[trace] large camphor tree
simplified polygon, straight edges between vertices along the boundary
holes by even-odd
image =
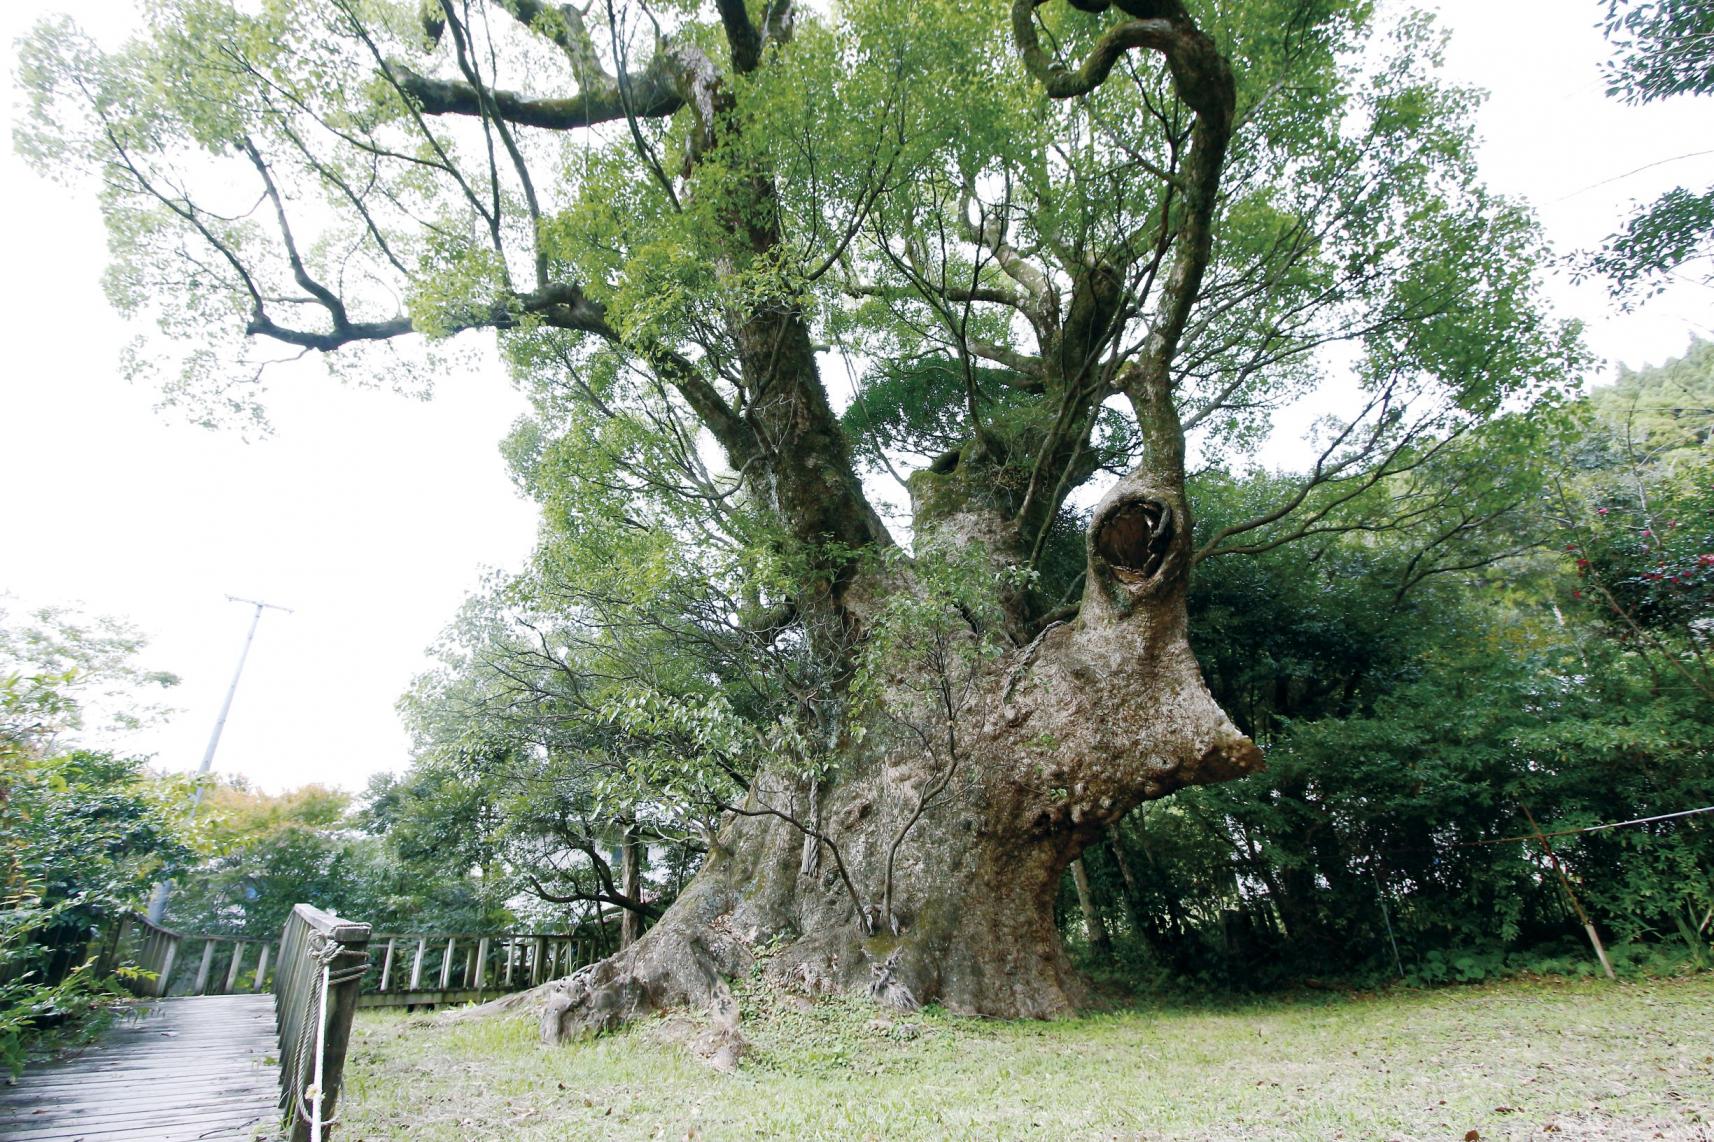
[[[1255,771],[1261,755],[1208,695],[1187,637],[1185,591],[1195,563],[1361,527],[1421,528],[1426,575],[1515,506],[1482,481],[1503,465],[1464,465],[1469,486],[1430,475],[1513,409],[1548,393],[1577,356],[1573,333],[1545,322],[1533,294],[1538,242],[1527,214],[1483,191],[1470,160],[1472,96],[1435,80],[1436,32],[1408,12],[1378,22],[1364,0],[862,0],[804,9],[787,0],[550,5],[531,0],[399,5],[372,0],[165,0],[144,37],[104,54],[66,22],[41,27],[24,50],[35,110],[18,143],[44,170],[99,172],[113,248],[111,296],[167,332],[139,361],[181,354],[167,393],[210,417],[253,405],[272,358],[316,352],[354,376],[432,375],[466,331],[492,330],[538,413],[510,447],[544,500],[561,567],[631,592],[630,619],[571,573],[563,598],[584,647],[662,631],[707,653],[625,679],[617,698],[557,700],[554,731],[590,747],[672,754],[647,774],[632,803],[712,805],[704,867],[641,940],[550,989],[543,1029],[553,1036],[684,1003],[735,1018],[729,978],[752,969],[809,992],[865,988],[879,1000],[1013,1016],[1064,1012],[1080,992],[1052,920],[1055,885],[1085,844],[1145,799]],[[1198,532],[1186,470],[1260,445],[1272,411],[1334,383],[1303,464],[1250,517]],[[538,653],[576,679],[599,674],[544,635]]]

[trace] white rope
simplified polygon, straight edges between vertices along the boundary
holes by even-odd
[[[323,1123],[322,1119],[323,1105],[322,1094],[323,1090],[327,1017],[327,994],[331,970],[331,956],[322,965],[318,1023],[317,1024],[313,1083],[309,1095],[311,1100],[310,1137],[311,1142],[322,1142]]]
[[[293,1094],[299,1114],[310,1123],[310,1142],[322,1142],[324,1130],[337,1120],[337,1115],[324,1118],[326,1036],[328,1024],[328,992],[333,987],[359,978],[367,972],[371,958],[364,952],[351,953],[337,942],[318,932],[312,932],[306,955],[322,967],[316,985],[305,999],[306,1016],[313,1009],[316,1017],[312,1082]],[[293,1074],[303,1077],[311,1040],[308,1035],[299,1035],[297,1063]],[[332,967],[341,954],[356,954],[356,961],[337,971]]]

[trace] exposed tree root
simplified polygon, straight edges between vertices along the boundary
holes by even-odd
[[[692,1050],[720,1071],[734,1070],[746,1046],[739,1029],[741,1008],[727,980],[748,969],[754,958],[742,941],[714,925],[695,931],[682,917],[660,924],[639,941],[616,954],[528,994],[540,999],[539,1024],[543,1041],[553,1042],[611,1031],[650,1014],[682,1008],[704,1013],[711,1019],[708,1028],[691,1042]]]

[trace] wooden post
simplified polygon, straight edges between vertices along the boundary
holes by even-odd
[[[1113,954],[1111,942],[1082,859],[1078,858],[1071,862],[1074,885],[1090,950],[1096,959],[1105,962],[1111,960]]]
[[[263,990],[266,985],[266,977],[270,958],[271,944],[264,941],[261,945],[258,964],[253,984],[252,991],[259,992]]]
[[[389,937],[385,950],[378,991],[384,993],[388,990],[396,945],[396,937]]]
[[[426,949],[426,938],[419,938],[414,957],[409,986],[409,990],[413,992],[419,990]]]
[[[625,828],[621,843],[621,868],[622,892],[633,901],[642,896],[641,863],[644,847],[635,823],[631,822]],[[620,922],[620,948],[628,947],[643,935],[643,916],[629,907],[622,911]],[[812,808],[810,812],[813,817],[816,811]],[[815,851],[820,851],[817,844]]]
[[[175,936],[169,937],[163,936],[164,952],[156,983],[155,995],[162,998],[167,995],[179,945],[181,939]]]
[[[238,978],[247,945],[245,941],[235,941],[231,961],[229,965],[224,988],[224,993],[229,994],[235,992]]]
[[[214,938],[204,938],[203,951],[192,994],[199,995],[206,994],[215,942]]]
[[[517,949],[515,940],[509,936],[504,936],[504,965],[503,986],[509,990],[511,986],[514,966],[513,961]]]
[[[1390,915],[1378,873],[1378,858],[1372,858],[1371,868],[1386,932],[1395,961],[1396,968],[1401,979],[1405,978],[1405,971],[1402,965],[1402,958],[1390,922]]]
[[[475,946],[467,948],[465,959],[465,968],[462,974],[462,986],[467,989],[473,987],[477,968]]]
[[[111,974],[122,958],[123,954],[123,943],[130,931],[133,919],[129,912],[119,916],[110,942],[104,944],[97,966],[97,974],[104,978]]]
[[[282,1105],[286,1110],[293,1142],[308,1142],[312,1132],[311,1115],[317,1116],[323,1125],[335,1120],[348,1044],[367,955],[370,925],[350,922],[305,904],[298,904],[285,927],[275,989],[281,1065]],[[300,1103],[308,1108],[308,1114],[300,1112]]]
[[[1558,878],[1583,926],[1608,979],[1616,981],[1616,975],[1592,921],[1585,911],[1549,840],[1537,824],[1528,807],[1520,805],[1536,839],[1545,851]]]
[[[479,992],[485,989],[487,981],[487,963],[490,947],[490,939],[486,937],[481,937],[478,942],[476,956],[476,969],[475,987]]]
[[[456,936],[449,936],[440,973],[440,990],[444,992],[450,989],[452,967],[453,967],[456,942]]]
[[[539,936],[534,940],[532,966],[532,984],[538,985],[546,981],[545,970],[545,940]]]

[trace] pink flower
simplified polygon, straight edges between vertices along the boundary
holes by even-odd
[[[1605,507],[1597,508],[1597,515],[1604,517],[1609,513],[1609,509]]]

